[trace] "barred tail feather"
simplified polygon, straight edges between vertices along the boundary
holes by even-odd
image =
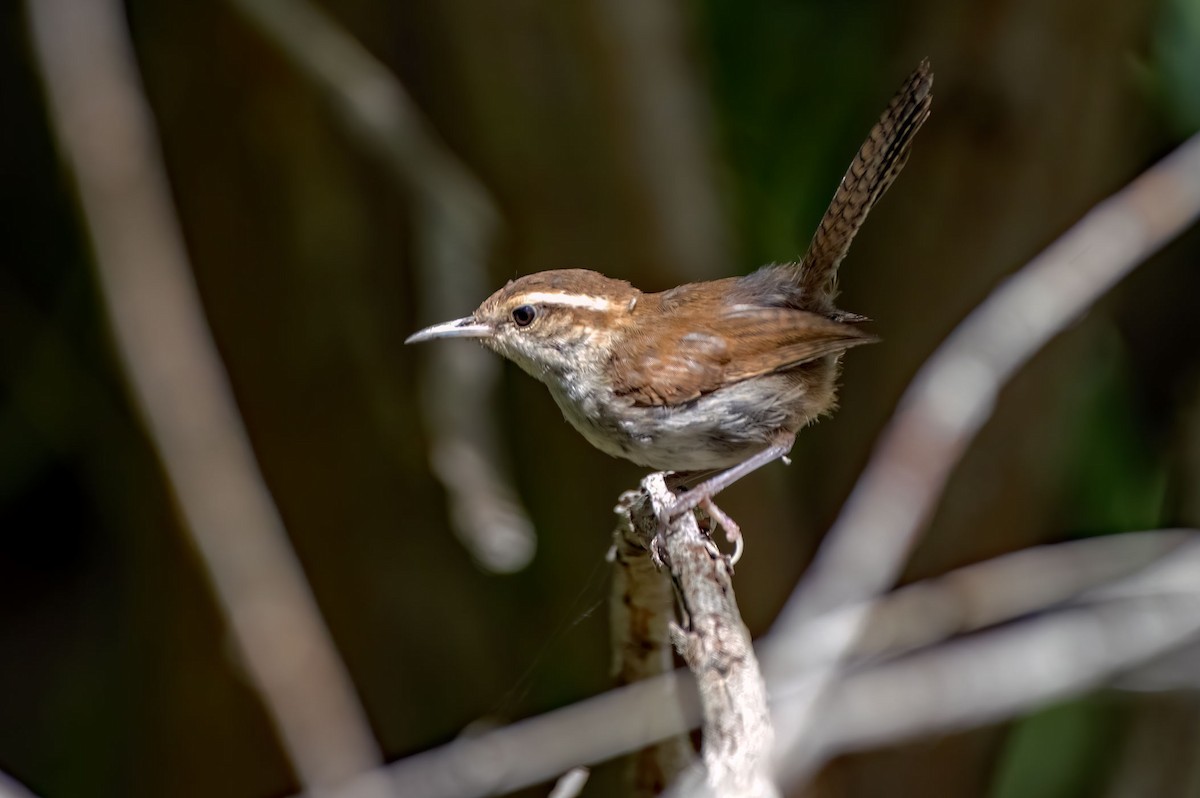
[[[872,207],[892,184],[907,162],[913,140],[930,113],[933,77],[929,62],[926,58],[908,78],[871,131],[848,169],[801,262],[798,276],[809,306],[832,311],[836,287],[837,269]]]

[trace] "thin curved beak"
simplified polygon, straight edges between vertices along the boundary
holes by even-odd
[[[491,336],[493,332],[492,328],[488,325],[477,322],[474,317],[465,317],[465,318],[433,325],[415,333],[407,338],[405,344],[411,344],[435,339],[448,338],[482,338]]]

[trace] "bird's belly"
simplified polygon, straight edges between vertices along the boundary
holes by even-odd
[[[797,416],[794,394],[789,401],[764,400],[761,386],[737,384],[680,405],[643,407],[610,396],[595,398],[577,397],[551,390],[565,417],[594,447],[606,453],[655,470],[684,471],[705,471],[725,469],[736,465],[767,446],[781,430],[794,431],[805,422]],[[782,400],[786,395],[777,391],[772,394]]]

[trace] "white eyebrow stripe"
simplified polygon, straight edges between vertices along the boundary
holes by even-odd
[[[542,303],[540,304],[574,307],[600,311],[607,311],[611,305],[607,299],[584,294],[541,292],[533,292],[522,295],[521,300],[533,304]]]

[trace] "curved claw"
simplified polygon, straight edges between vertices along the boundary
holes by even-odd
[[[733,542],[734,544],[734,552],[730,555],[729,564],[731,567],[736,565],[741,558],[744,551],[744,538],[739,535]]]
[[[734,545],[734,551],[730,558],[730,566],[736,565],[744,551],[744,540],[739,525],[714,503],[711,497],[705,497],[699,503],[703,510],[712,518],[715,523],[724,529],[727,540]]]

